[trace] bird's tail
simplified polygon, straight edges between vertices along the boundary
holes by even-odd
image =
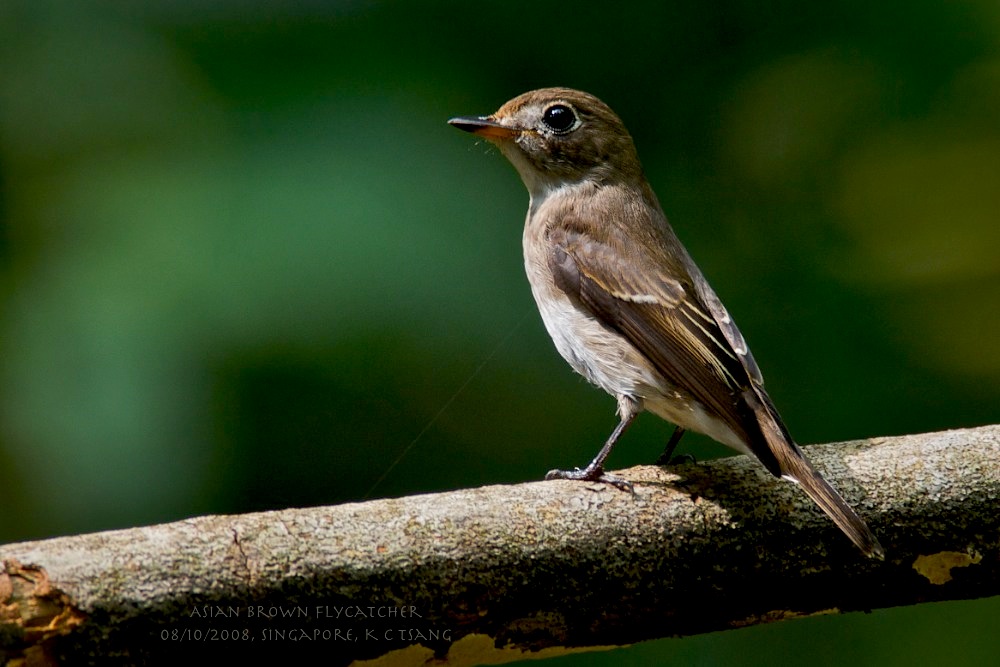
[[[775,458],[780,476],[798,483],[806,493],[866,556],[882,560],[884,556],[884,549],[866,523],[847,503],[843,498],[813,467],[803,452],[793,441],[774,410],[773,405],[766,397],[758,412],[759,422],[768,447]]]
[[[800,465],[794,466],[797,470],[786,472],[783,476],[799,484],[811,499],[820,507],[866,556],[876,558],[880,560],[884,558],[884,550],[876,537],[866,523],[847,503],[838,492],[815,471],[805,457],[801,455]]]

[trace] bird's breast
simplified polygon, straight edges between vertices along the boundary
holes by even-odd
[[[603,324],[580,303],[557,286],[549,262],[553,248],[545,233],[545,224],[537,224],[538,213],[532,216],[530,211],[523,239],[526,272],[534,297],[545,327],[559,353],[575,370],[589,381],[615,396],[627,395],[638,399],[662,391],[663,381],[642,354],[620,334]]]

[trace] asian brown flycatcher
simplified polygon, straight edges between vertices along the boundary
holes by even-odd
[[[584,470],[550,470],[545,479],[602,480],[628,489],[628,482],[604,473],[604,463],[618,439],[641,411],[648,410],[677,426],[671,445],[685,429],[701,432],[741,452],[755,456],[774,475],[796,482],[866,555],[882,558],[884,551],[869,527],[818,473],[792,439],[764,387],[761,373],[740,331],[674,233],[644,175],[631,137],[618,116],[595,96],[569,88],[547,88],[519,95],[490,116],[453,118],[448,123],[494,142],[518,171],[531,196],[522,240],[526,271],[542,320],[558,351],[576,371],[617,399],[620,421],[595,459]]]

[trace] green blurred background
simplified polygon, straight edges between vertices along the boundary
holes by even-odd
[[[3,0],[0,11],[0,543],[167,521],[195,515],[324,504],[539,478],[547,469],[585,464],[615,423],[613,400],[575,376],[556,354],[535,311],[521,264],[520,234],[528,195],[499,153],[444,124],[451,115],[488,113],[524,90],[555,84],[598,94],[624,118],[671,222],[747,335],[790,430],[803,444],[1000,422],[1000,5],[994,1],[816,2],[468,3],[177,0],[97,2]],[[563,659],[565,665],[669,661],[696,664],[996,664],[1000,599],[820,618]],[[612,468],[653,461],[671,427],[645,415],[612,459]],[[703,459],[729,453],[703,438],[687,436],[683,449]]]

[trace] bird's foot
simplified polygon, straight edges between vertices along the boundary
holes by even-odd
[[[671,457],[680,440],[686,432],[685,428],[680,426],[676,426],[664,450],[655,462],[656,465],[672,465],[685,460],[688,457],[693,464],[694,458],[685,456]]]
[[[619,477],[605,473],[602,467],[597,467],[589,466],[585,469],[563,470],[556,469],[548,472],[545,476],[545,480],[552,480],[561,479],[581,481],[591,481],[609,484],[623,491],[634,493],[633,485],[628,481]]]
[[[693,464],[697,462],[695,457],[689,454],[682,454],[670,458],[668,453],[664,452],[655,462],[655,465],[664,466],[673,466],[687,463],[689,464]]]

